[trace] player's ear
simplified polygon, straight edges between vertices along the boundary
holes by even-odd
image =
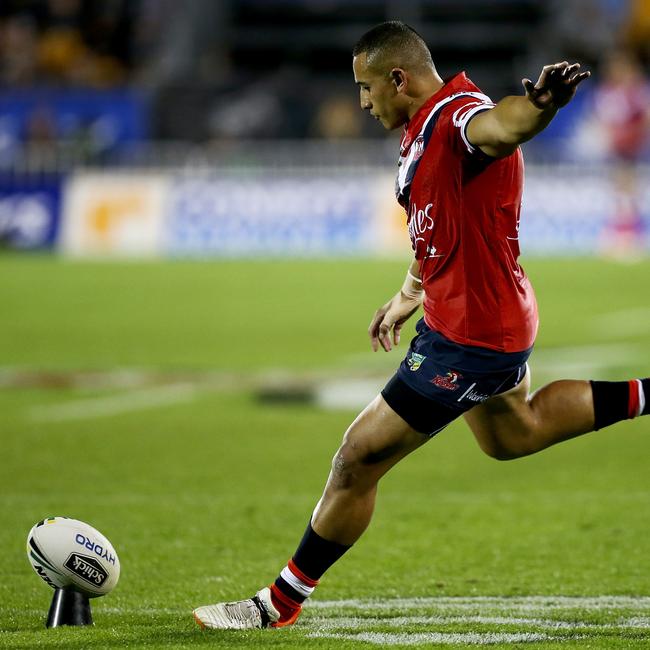
[[[406,72],[400,68],[393,68],[390,73],[391,81],[398,93],[399,92],[405,92],[407,87],[408,79]]]

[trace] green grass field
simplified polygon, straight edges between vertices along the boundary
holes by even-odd
[[[66,263],[53,257],[0,256],[0,543],[0,648],[185,648],[194,646],[300,648],[447,647],[622,648],[650,648],[650,418],[627,422],[518,461],[503,464],[483,456],[463,422],[456,423],[400,465],[382,483],[374,523],[356,547],[328,573],[299,622],[293,629],[238,633],[202,633],[191,620],[196,605],[247,596],[273,579],[294,549],[322,487],[332,454],[355,411],[325,410],[309,402],[263,403],[255,394],[267,381],[308,383],[367,375],[388,377],[406,349],[408,332],[398,352],[371,354],[365,330],[373,312],[400,286],[407,261]],[[526,266],[537,290],[542,320],[538,345],[531,362],[535,386],[563,376],[619,379],[648,374],[650,366],[650,261],[629,266],[602,260],[530,260]],[[45,630],[44,622],[52,592],[31,570],[24,551],[26,534],[36,521],[52,514],[84,519],[107,535],[121,556],[122,576],[114,593],[93,602],[94,627]]]

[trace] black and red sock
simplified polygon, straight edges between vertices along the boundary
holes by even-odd
[[[591,381],[595,419],[595,429],[598,430],[622,420],[634,418],[641,415],[646,415],[650,413],[650,378],[646,378],[619,382]]]
[[[281,615],[280,621],[290,620],[300,609],[304,601],[311,595],[325,571],[339,559],[350,547],[327,540],[319,536],[313,529],[310,522],[294,555],[271,586],[272,602]]]

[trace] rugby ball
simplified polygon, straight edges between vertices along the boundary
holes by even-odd
[[[92,598],[108,594],[115,586],[120,576],[120,562],[113,547],[106,537],[89,525],[81,521],[65,517],[52,517],[39,522],[30,530],[27,540],[27,556],[34,570],[47,584],[54,588],[72,588]]]

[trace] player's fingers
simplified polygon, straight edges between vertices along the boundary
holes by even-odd
[[[547,76],[554,71],[564,67],[564,66],[569,64],[565,61],[560,63],[549,64],[542,67],[542,71],[540,76]]]
[[[368,334],[371,341],[371,346],[373,351],[377,351],[379,344],[378,340],[379,332],[379,328],[385,313],[384,310],[380,309],[375,314],[369,326],[368,330]]]
[[[563,69],[560,78],[563,83],[567,85],[571,83],[573,78],[580,68],[580,64],[576,63]]]
[[[403,323],[397,323],[394,325],[393,332],[393,340],[395,346],[399,345],[401,332],[402,324]]]
[[[542,71],[535,85],[535,88],[538,89],[542,88],[546,84],[548,77],[550,73],[550,66],[545,66]]]
[[[577,74],[572,77],[571,76],[570,82],[575,86],[591,76],[591,72],[590,71],[586,71],[581,73]]]
[[[380,319],[379,312],[376,312],[372,319],[368,328],[368,334],[371,339],[376,336],[378,326]]]
[[[385,306],[375,311],[369,326],[368,331],[371,336],[374,334],[375,336],[381,322],[385,315],[388,310],[386,306]]]
[[[542,68],[542,72],[535,86],[536,90],[541,90],[548,85],[550,80],[559,75],[561,76],[564,69],[569,65],[567,61],[563,61],[558,63],[547,65]]]
[[[387,322],[385,319],[379,327],[379,341],[382,347],[386,352],[390,351],[392,347],[390,337],[390,333],[392,322]]]
[[[523,78],[525,79],[522,79],[522,84],[526,92],[532,95],[536,94],[535,93],[535,86],[531,80],[527,78]]]

